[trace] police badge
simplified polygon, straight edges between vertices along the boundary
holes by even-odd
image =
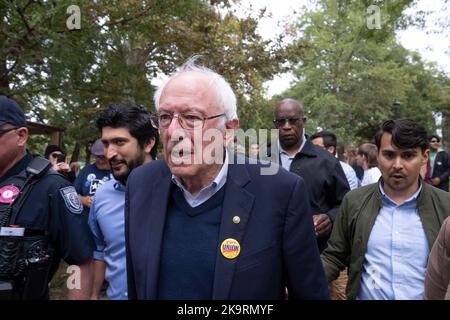
[[[60,188],[60,192],[65,202],[67,208],[71,213],[76,214],[80,214],[83,212],[83,208],[81,202],[75,189],[73,186],[69,186],[61,189]]]

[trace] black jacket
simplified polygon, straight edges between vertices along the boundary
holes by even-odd
[[[302,177],[304,180],[309,194],[311,207],[314,214],[324,213],[328,215],[333,223],[339,210],[339,207],[345,195],[350,189],[346,177],[338,160],[331,154],[322,148],[316,146],[307,139],[301,152],[297,154],[291,164],[290,171]],[[317,238],[318,246],[321,253],[326,246],[329,236]],[[279,155],[278,149],[271,156]],[[275,159],[280,162],[279,156]],[[268,153],[270,156],[270,147]]]
[[[15,294],[21,299],[48,299],[48,293],[47,284],[51,279],[58,268],[60,260],[64,259],[68,264],[78,265],[86,262],[92,257],[94,246],[92,235],[86,222],[81,203],[73,186],[61,174],[49,171],[33,184],[30,191],[23,193],[23,206],[19,205],[16,219],[9,222],[19,227],[24,228],[25,236],[17,239],[23,242],[24,248],[26,240],[31,244],[25,254],[30,257],[40,257],[35,259],[31,259],[27,264],[27,271],[30,290],[24,290],[25,281],[16,280]],[[12,167],[4,176],[0,176],[0,196],[6,190],[14,190],[19,185],[20,177],[32,161],[32,156],[28,153]],[[4,241],[9,237],[1,237],[0,254],[4,259],[6,250],[12,250],[6,246]],[[0,197],[0,217],[9,203]],[[48,239],[54,249],[53,255],[50,248],[44,248]],[[42,254],[45,250],[52,258],[48,260]],[[47,274],[45,271],[47,261],[51,265]],[[45,241],[38,236],[45,235]],[[31,260],[36,260],[33,264]],[[20,197],[18,192],[16,196]]]
[[[445,151],[439,151],[436,156],[435,158],[433,171],[432,178],[439,177],[441,182],[437,187],[445,191],[449,191],[449,186],[450,166],[450,162],[448,153]]]

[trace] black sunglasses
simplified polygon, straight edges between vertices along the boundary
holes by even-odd
[[[18,129],[18,127],[14,127],[12,128],[11,128],[0,130],[0,136],[1,136],[7,133],[8,132]]]
[[[297,125],[300,123],[301,118],[295,117],[291,117],[293,118],[277,118],[273,120],[274,123],[277,128],[282,127],[285,125],[286,121],[292,126]]]

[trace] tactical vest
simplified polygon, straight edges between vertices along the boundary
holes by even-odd
[[[0,203],[0,299],[41,299],[47,290],[49,272],[51,265],[53,253],[53,247],[48,240],[47,228],[25,228],[16,224],[17,218],[21,213],[22,208],[36,183],[44,176],[50,174],[58,174],[48,169],[52,166],[48,160],[41,158],[34,158],[29,164],[27,169],[3,182],[0,187],[2,191]]]

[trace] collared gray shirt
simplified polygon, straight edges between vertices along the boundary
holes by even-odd
[[[184,187],[180,178],[172,174],[172,181],[182,190],[185,199],[191,207],[196,207],[207,201],[225,185],[227,178],[229,160],[228,159],[228,150],[225,153],[225,159],[221,169],[215,179],[207,186],[201,189],[199,193],[195,196],[193,195]]]

